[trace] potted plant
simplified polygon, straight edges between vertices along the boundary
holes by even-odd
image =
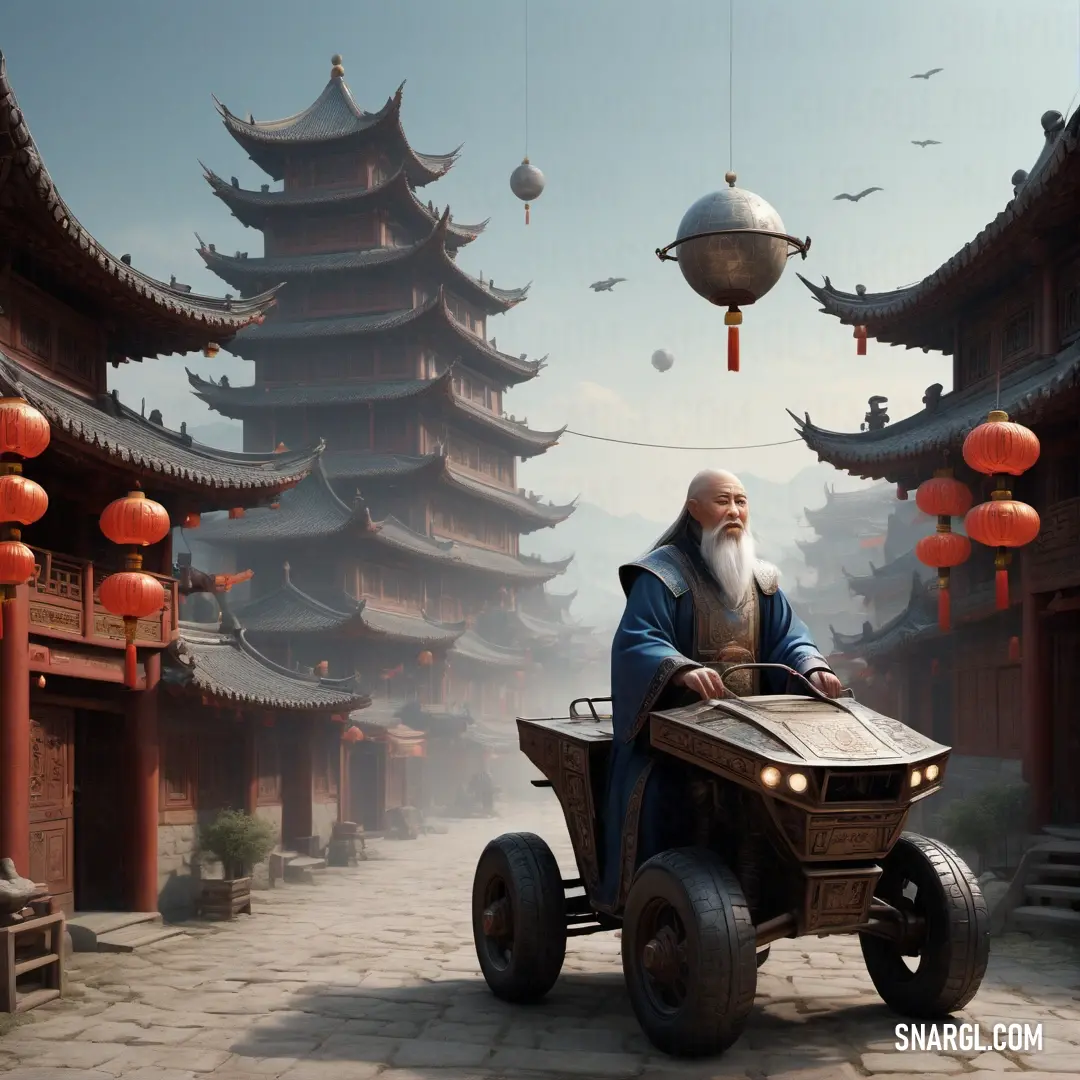
[[[200,850],[222,865],[223,875],[222,880],[203,880],[199,908],[201,915],[230,920],[238,913],[251,913],[250,898],[250,874],[256,865],[268,858],[277,841],[273,825],[253,815],[234,810],[224,810],[208,825],[200,830]]]

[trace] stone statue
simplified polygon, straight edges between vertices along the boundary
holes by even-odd
[[[31,880],[19,876],[11,859],[3,857],[0,861],[0,916],[15,914],[23,908],[33,899],[43,893]]]

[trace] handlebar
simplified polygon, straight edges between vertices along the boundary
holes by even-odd
[[[785,692],[790,685],[793,677],[799,680],[805,685],[811,696],[845,711],[843,706],[834,699],[825,694],[812,684],[808,677],[784,664],[774,663],[743,663],[731,665],[718,673],[722,683],[726,688],[725,677],[735,671],[747,669],[773,669],[786,672]],[[849,688],[844,688],[842,696],[852,697],[853,695]]]

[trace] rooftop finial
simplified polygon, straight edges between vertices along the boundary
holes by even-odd
[[[725,175],[725,181],[728,183],[729,187],[734,187],[737,180],[736,174],[732,171],[728,171]]]
[[[342,56],[339,54],[334,54],[331,59],[332,66],[331,71],[331,79],[341,79],[344,75],[344,68],[342,65]]]

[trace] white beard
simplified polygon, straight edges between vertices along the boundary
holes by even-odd
[[[700,548],[701,555],[719,587],[724,603],[729,610],[736,610],[745,600],[753,582],[754,569],[756,562],[756,546],[752,535],[747,527],[731,532],[724,530],[723,526],[718,526],[713,529],[703,533]]]

